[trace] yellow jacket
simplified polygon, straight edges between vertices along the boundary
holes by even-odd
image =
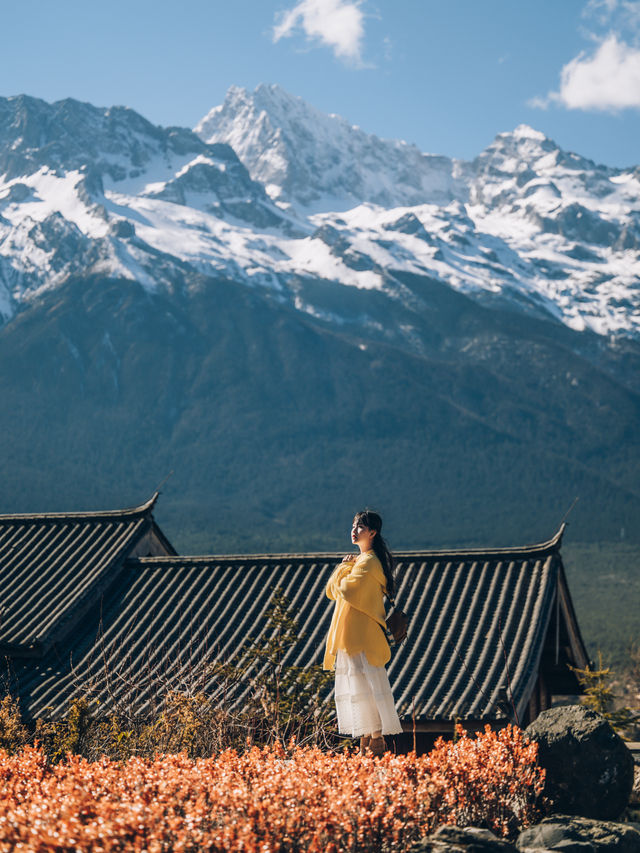
[[[383,597],[386,587],[386,581],[381,563],[373,551],[368,551],[351,560],[345,560],[335,568],[326,586],[326,595],[336,602],[328,635],[323,665],[323,669],[334,669],[338,649],[343,649],[349,656],[364,651],[369,663],[374,666],[383,666],[390,660],[390,649],[386,639]]]

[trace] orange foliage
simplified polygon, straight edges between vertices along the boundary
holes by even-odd
[[[462,736],[455,745],[439,743],[429,756],[387,754],[381,759],[343,753],[325,753],[316,748],[253,747],[240,755],[231,749],[211,758],[191,760],[185,754],[158,756],[153,761],[135,757],[121,763],[104,758],[94,763],[70,754],[61,764],[50,765],[41,749],[30,747],[12,756],[0,750],[0,851],[118,851],[261,851],[365,851],[404,850],[439,823],[462,821],[481,814],[482,802],[471,808],[474,798],[481,797],[501,816],[498,828],[504,833],[509,823],[504,816],[510,808],[526,820],[529,799],[539,784],[540,774],[535,768],[535,750],[521,742],[521,733],[511,729],[507,735],[487,733],[473,740]],[[484,762],[474,769],[473,760]],[[485,825],[492,825],[486,814]]]
[[[488,828],[500,836],[512,835],[520,828],[533,822],[538,815],[537,802],[544,787],[545,770],[537,765],[538,743],[526,741],[520,728],[509,725],[495,733],[487,724],[484,733],[472,740],[458,724],[456,728],[457,742],[447,742],[440,738],[433,749],[425,758],[427,769],[432,775],[434,782],[442,784],[441,822],[467,826],[480,826]]]

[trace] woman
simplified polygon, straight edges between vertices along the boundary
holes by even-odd
[[[385,666],[390,658],[390,649],[386,639],[383,595],[394,596],[393,559],[381,535],[382,520],[376,512],[364,511],[355,516],[351,533],[352,542],[358,546],[360,554],[347,556],[335,569],[326,587],[326,595],[335,602],[333,617],[328,634],[323,669],[335,669],[335,698],[339,732],[360,738],[361,751],[369,750],[379,756],[387,749],[383,735],[402,733],[402,728],[395,707]]]

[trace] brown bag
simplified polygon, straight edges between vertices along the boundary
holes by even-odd
[[[395,602],[392,601],[393,609],[386,620],[386,626],[387,634],[393,639],[393,643],[397,645],[402,643],[406,639],[408,626],[408,617],[403,611],[396,607]]]

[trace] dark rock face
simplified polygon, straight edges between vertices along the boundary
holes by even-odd
[[[561,816],[548,817],[537,825],[524,830],[519,836],[516,845],[520,853],[538,853],[542,851],[561,850],[565,853],[593,851],[599,853],[614,851],[618,853],[638,853],[640,849],[640,826],[636,824],[625,824],[593,820],[581,817]]]
[[[490,830],[473,827],[442,826],[429,836],[415,843],[410,849],[412,853],[455,853],[511,853],[515,853],[516,849],[512,844],[497,837]]]
[[[634,772],[633,758],[623,741],[600,715],[582,706],[572,705],[550,709],[542,713],[526,730],[527,737],[539,743],[539,762],[547,771],[544,794],[552,801],[554,811],[593,818],[615,819],[622,813],[628,803],[633,784]]]
[[[625,818],[633,822],[640,823],[640,765],[635,763],[634,770],[634,784]]]

